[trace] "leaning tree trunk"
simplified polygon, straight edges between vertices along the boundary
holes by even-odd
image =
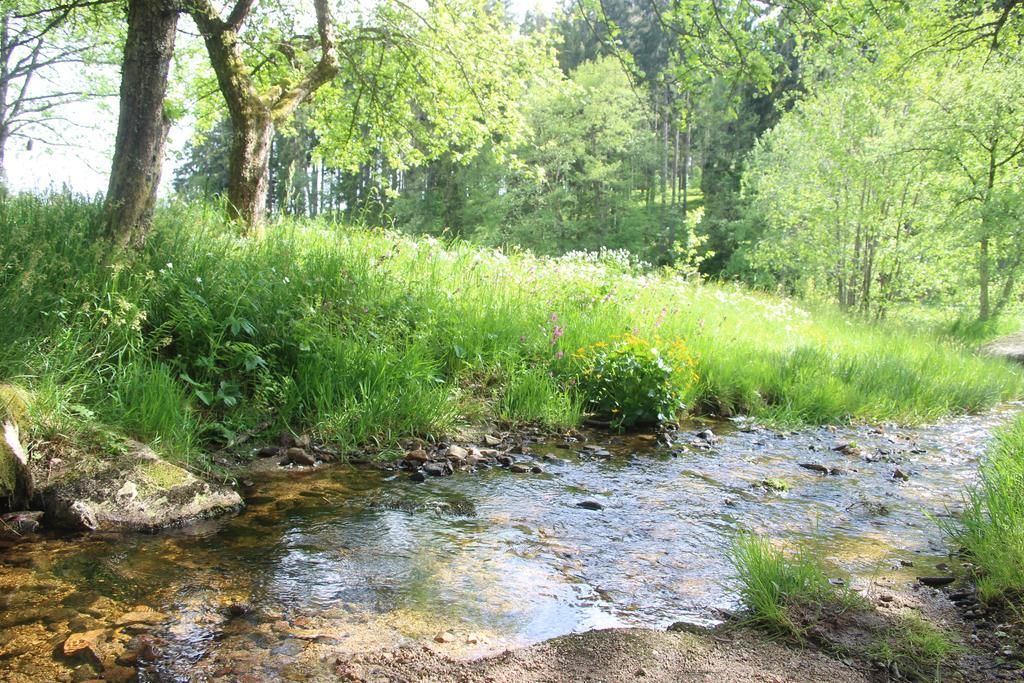
[[[128,32],[124,50],[118,128],[106,202],[108,237],[118,246],[142,242],[152,218],[160,178],[165,142],[170,123],[163,108],[170,63],[173,52],[178,14],[166,0],[128,0]]]
[[[231,153],[228,194],[230,216],[252,229],[258,229],[264,220],[269,181],[269,159],[274,127],[269,111],[256,110],[249,113],[243,118],[234,116],[233,124],[235,128]]]

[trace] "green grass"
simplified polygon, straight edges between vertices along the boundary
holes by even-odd
[[[773,545],[768,539],[750,534],[744,534],[737,537],[731,549],[730,557],[738,582],[738,596],[747,613],[747,622],[778,636],[789,638],[802,636],[806,630],[824,616],[832,616],[857,606],[862,601],[857,594],[846,588],[832,585],[821,561],[807,549],[801,548],[790,554]]]
[[[0,198],[0,307],[6,314],[0,333],[0,381],[30,389],[37,430],[66,432],[87,421],[145,440],[168,454],[196,455],[262,423],[317,434],[350,450],[373,444],[384,447],[403,436],[442,436],[468,420],[536,421],[558,429],[580,423],[589,407],[580,390],[577,350],[633,333],[652,348],[678,342],[693,363],[685,393],[689,413],[749,414],[774,423],[805,424],[890,420],[912,423],[986,408],[1022,394],[1021,371],[1004,362],[978,357],[935,335],[859,323],[831,311],[810,312],[791,301],[750,292],[737,286],[702,285],[665,273],[645,272],[617,253],[549,259],[318,221],[283,221],[269,226],[263,238],[242,239],[214,208],[176,206],[160,210],[143,253],[111,264],[99,235],[102,223],[98,204],[63,196],[42,199],[24,196]]]
[[[918,614],[910,613],[900,617],[896,623],[878,636],[875,642],[865,653],[871,660],[883,663],[894,676],[912,681],[942,681],[944,669],[963,648],[952,641],[947,632],[923,619]]]
[[[979,598],[987,603],[1010,607],[1019,613],[1024,607],[1024,415],[997,433],[986,458],[981,467],[979,483],[967,492],[967,507],[958,520],[944,524],[945,529],[956,543],[963,547],[976,569],[975,577]]]
[[[977,319],[977,305],[974,299],[975,291],[962,292],[966,300],[957,304],[928,304],[910,303],[894,306],[889,312],[889,317],[894,323],[911,330],[941,338],[949,342],[962,345],[967,348],[975,348],[1003,336],[1024,331],[1024,308],[1019,304],[1010,305],[996,317],[983,321]]]

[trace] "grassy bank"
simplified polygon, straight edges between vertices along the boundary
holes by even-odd
[[[945,525],[954,542],[962,547],[975,567],[975,578],[979,599],[990,605],[1010,608],[1020,619],[1024,605],[1024,415],[998,432],[980,469],[980,482],[967,493],[967,507],[959,520]]]
[[[747,611],[746,616],[750,623],[774,635],[786,638],[801,638],[805,632],[823,620],[852,609],[862,607],[862,601],[858,595],[847,588],[834,586],[830,581],[824,565],[818,558],[804,548],[788,554],[763,537],[752,535],[740,535],[733,544],[731,560],[737,575],[739,600]]]
[[[1021,394],[1021,377],[1005,363],[978,358],[936,337],[867,326],[827,311],[812,315],[790,301],[748,293],[739,287],[700,285],[666,274],[651,274],[617,253],[542,259],[327,223],[287,221],[270,227],[262,239],[240,239],[214,210],[181,207],[161,210],[142,255],[107,265],[97,205],[60,196],[45,200],[24,197],[0,200],[0,306],[7,316],[0,333],[0,380],[31,389],[35,429],[55,433],[93,424],[152,442],[167,453],[197,454],[259,424],[314,432],[346,449],[393,443],[398,437],[441,435],[463,423],[483,420],[538,421],[558,428],[579,424],[586,414],[622,426],[683,413],[747,414],[790,424],[886,420],[916,422],[981,409]]]
[[[810,644],[841,657],[861,660],[865,666],[881,667],[896,678],[914,681],[941,681],[963,648],[954,642],[952,634],[911,611],[878,611],[869,600],[850,587],[850,578],[844,576],[834,584],[824,561],[805,546],[788,553],[764,537],[746,534],[738,537],[732,546],[731,559],[736,572],[737,596],[743,608],[742,621],[775,637],[801,644]]]

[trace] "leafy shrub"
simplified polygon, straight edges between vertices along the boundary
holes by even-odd
[[[694,363],[685,344],[679,339],[666,344],[656,336],[652,342],[632,334],[627,334],[607,342],[597,342],[577,351],[573,358],[576,365],[576,382],[592,413],[618,429],[673,420],[685,409],[689,392],[698,379],[693,369]]]

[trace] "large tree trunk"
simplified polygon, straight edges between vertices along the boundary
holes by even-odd
[[[247,226],[258,229],[264,218],[269,184],[268,166],[274,128],[268,111],[256,111],[249,113],[243,120],[233,117],[235,129],[232,145],[228,191],[229,215]]]
[[[128,0],[128,31],[125,45],[120,92],[120,110],[113,162],[106,199],[108,237],[118,246],[142,242],[150,223],[156,200],[169,121],[163,108],[170,63],[173,53],[178,14],[168,1],[161,0]]]
[[[188,10],[200,29],[221,91],[226,101],[234,132],[228,194],[230,215],[240,221],[246,229],[258,229],[265,218],[269,184],[269,161],[274,125],[286,122],[309,96],[338,73],[338,59],[334,40],[333,23],[328,0],[314,0],[321,59],[290,88],[273,94],[260,92],[244,59],[239,45],[238,34],[256,0],[237,0],[226,19],[222,19],[216,6],[209,0],[191,0]]]

